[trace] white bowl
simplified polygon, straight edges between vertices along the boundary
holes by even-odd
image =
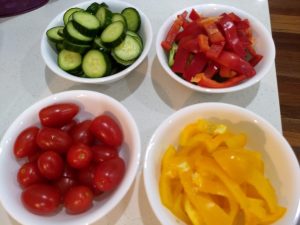
[[[85,9],[93,2],[97,2],[101,3],[103,1],[95,0],[97,1],[92,0],[90,1],[86,1],[76,5],[71,6],[66,9],[55,17],[49,24],[43,33],[41,43],[41,53],[44,60],[46,64],[53,72],[59,76],[72,81],[82,83],[90,83],[105,84],[113,82],[118,80],[128,75],[132,71],[139,65],[140,65],[145,58],[148,54],[151,46],[152,40],[152,28],[149,20],[147,16],[139,9],[131,4],[124,1],[114,0],[109,0],[105,1],[105,2],[113,12],[121,12],[123,8],[129,7],[133,7],[138,10],[141,17],[141,26],[139,32],[143,40],[144,47],[142,53],[136,61],[131,65],[125,69],[115,74],[109,76],[98,78],[86,78],[75,76],[64,71],[58,67],[57,62],[57,54],[55,50],[51,46],[47,39],[46,32],[49,29],[56,26],[63,25],[63,15],[68,8],[77,7]]]
[[[196,91],[208,93],[224,93],[238,91],[249,87],[257,83],[267,74],[274,62],[275,58],[275,46],[270,32],[258,19],[246,12],[240,9],[231,6],[216,4],[202,4],[185,8],[179,11],[168,17],[160,28],[157,36],[156,43],[156,50],[158,58],[162,66],[167,73],[169,75],[178,82],[186,87]],[[263,59],[255,67],[256,75],[251,78],[246,80],[240,84],[236,85],[232,87],[224,88],[208,88],[193,84],[181,78],[172,71],[168,65],[168,61],[167,56],[161,46],[161,42],[164,40],[169,29],[176,18],[177,15],[185,11],[189,12],[194,9],[201,14],[205,16],[217,16],[225,12],[229,13],[232,12],[239,16],[243,19],[248,19],[250,23],[253,35],[255,39],[255,49],[259,54],[263,55]]]
[[[89,224],[103,217],[119,203],[127,192],[134,180],[139,166],[141,150],[140,135],[136,124],[132,116],[122,104],[113,98],[97,92],[76,90],[77,91],[68,91],[55,94],[37,102],[24,111],[10,126],[3,137],[0,146],[0,200],[3,206],[10,215],[16,220],[22,224],[27,225],[39,224],[48,225],[78,225]],[[96,116],[103,113],[111,115],[117,122],[123,131],[124,137],[124,141],[120,149],[120,156],[124,159],[126,166],[126,172],[122,181],[116,189],[101,200],[94,201],[94,205],[91,209],[84,213],[76,215],[68,215],[63,210],[53,216],[41,216],[33,214],[26,210],[23,206],[20,197],[22,191],[17,182],[16,177],[20,164],[15,160],[12,149],[16,137],[20,131],[29,126],[38,123],[38,111],[45,106],[60,102],[72,102],[80,105],[80,111],[76,118],[82,120]]]
[[[273,225],[296,225],[300,211],[300,170],[298,162],[292,149],[288,143],[280,133],[268,122],[259,116],[243,108],[237,106],[221,103],[199,103],[182,109],[176,112],[164,121],[157,129],[154,133],[148,145],[144,165],[144,181],[147,195],[151,206],[154,212],[162,224],[166,225],[185,224],[177,219],[169,210],[162,205],[159,192],[159,181],[161,165],[161,160],[166,148],[171,144],[176,145],[178,142],[179,134],[183,127],[188,124],[193,122],[199,118],[209,119],[215,122],[225,124],[234,132],[242,132],[246,134],[248,138],[247,147],[260,151],[262,154],[265,166],[266,175],[270,180],[277,194],[279,203],[283,206],[287,208],[286,214]]]

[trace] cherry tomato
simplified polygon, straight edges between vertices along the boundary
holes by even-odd
[[[29,162],[33,162],[37,161],[38,157],[41,155],[42,151],[39,150],[39,151],[33,154],[28,156],[27,158]]]
[[[56,183],[55,181],[55,186],[59,188],[60,192],[62,195],[63,197],[67,191],[72,187],[78,184],[78,181],[76,179],[67,177],[61,177]]]
[[[40,172],[44,177],[48,179],[53,180],[60,178],[62,176],[64,168],[64,162],[60,155],[57,153],[53,151],[44,151],[39,157],[37,161],[37,164]]]
[[[69,132],[74,128],[77,123],[77,121],[73,119],[74,120],[70,120],[72,121],[66,124],[61,127],[60,126],[60,130],[68,133]]]
[[[77,170],[76,170],[70,166],[66,163],[65,162],[64,169],[62,175],[62,177],[65,177],[70,178],[77,179]]]
[[[27,188],[22,192],[21,197],[22,202],[26,209],[35,214],[42,215],[47,215],[55,213],[58,210],[61,199],[61,197],[59,189],[51,185],[43,184],[35,184],[33,185],[32,185]]]
[[[117,186],[121,181],[125,173],[125,165],[124,161],[120,157],[116,157],[116,158],[111,159],[98,164],[95,170],[94,181],[94,183],[97,189],[101,191],[110,191],[117,187]]]
[[[93,194],[89,187],[82,185],[78,185],[80,186],[74,186],[69,189],[65,195],[64,201],[64,205],[66,209],[66,212],[70,214],[78,214],[84,212],[90,208],[92,206],[93,202]]]
[[[87,186],[93,191],[94,195],[99,195],[103,193],[103,192],[98,190],[95,186],[93,181],[95,172],[96,164],[92,163],[87,167],[79,170],[78,173],[78,181],[82,184]]]
[[[67,153],[67,161],[70,166],[74,168],[80,169],[88,166],[92,160],[93,156],[93,154],[89,146],[81,143],[76,143],[71,147]]]
[[[33,184],[38,183],[44,180],[44,179],[40,173],[36,162],[28,162],[24,164],[23,164],[19,170],[17,174],[17,180],[21,187],[24,188],[25,188]]]
[[[18,136],[14,144],[14,149],[13,147],[14,154],[16,158],[21,158],[34,154],[38,149],[38,147],[36,143],[36,139],[39,129],[39,128],[32,126],[33,127],[29,127],[22,131]]]
[[[93,143],[94,137],[92,133],[91,133],[89,129],[92,122],[91,120],[86,120],[84,121],[83,121],[74,126],[70,132],[72,138],[74,142],[83,143],[89,145]]]
[[[93,160],[96,162],[101,162],[114,158],[118,156],[118,150],[115,148],[111,146],[101,144],[99,145],[95,145],[91,147],[91,149],[93,153]]]
[[[55,128],[49,128],[45,127],[40,130],[40,131],[37,136],[36,141],[39,147],[43,150],[51,150],[55,151],[59,153],[65,153],[69,149],[72,144],[72,139],[67,133]]]
[[[71,103],[63,103],[61,104],[54,104],[44,108],[40,110],[39,115],[40,121],[43,126],[52,127],[60,127],[66,124],[68,124],[79,111],[79,107],[75,104]]]
[[[123,135],[121,129],[114,119],[107,115],[100,115],[93,120],[91,125],[90,128],[91,132],[102,142],[108,145],[112,146],[117,147],[121,145],[123,140]]]

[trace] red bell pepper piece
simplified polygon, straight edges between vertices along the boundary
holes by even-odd
[[[186,65],[189,58],[190,54],[189,50],[186,50],[186,49],[182,47],[184,43],[195,38],[194,36],[188,36],[181,39],[178,45],[178,48],[174,58],[174,63],[172,67],[172,71],[176,73],[180,73],[183,74],[185,70]]]
[[[224,66],[221,66],[220,68],[219,75],[224,78],[229,78],[233,77],[237,75],[237,73],[229,68]]]
[[[215,61],[220,64],[233,70],[239,73],[239,74],[243,74],[247,76],[247,77],[251,77],[255,75],[256,73],[256,72],[252,65],[248,62],[243,59],[236,54],[228,51],[223,50],[220,55]]]
[[[197,12],[195,9],[192,9],[190,13],[189,18],[194,21],[195,21],[199,19],[201,19],[201,17]]]
[[[197,35],[201,33],[204,33],[204,29],[200,26],[199,25],[197,22],[193,21],[187,25],[185,26],[187,27],[184,27],[183,31],[179,32],[176,37],[175,40],[177,42],[179,41],[184,37],[192,35]]]
[[[198,40],[196,36],[195,38],[193,38],[184,42],[183,44],[182,42],[182,47],[190,52],[194,53],[195,54],[200,52],[200,47],[199,49]]]
[[[234,23],[237,23],[241,21],[242,19],[234,13],[232,12],[231,12],[227,14],[231,19]]]
[[[236,26],[229,16],[227,14],[223,14],[223,15],[219,20],[218,22],[224,33],[226,38],[227,43],[233,51],[241,57],[244,58],[246,54],[246,52],[242,44],[239,39],[239,35],[238,37]]]
[[[223,50],[224,46],[225,46],[225,42],[220,42],[222,43],[216,43],[218,44],[214,43],[212,44],[207,52],[206,51],[206,56],[211,59],[217,59]]]
[[[216,23],[213,21],[209,20],[209,21],[202,23],[203,26],[212,44],[213,43],[218,43],[226,41],[224,37],[218,28]]]
[[[210,47],[209,46],[208,36],[204,34],[199,34],[198,37],[198,43],[200,51],[205,53],[206,52],[208,51]]]
[[[236,24],[236,28],[239,30],[245,30],[250,28],[250,24],[248,19],[243,19],[245,20],[242,20],[238,22],[234,23]]]
[[[196,74],[202,72],[207,63],[208,60],[203,53],[198,53],[200,54],[195,54],[191,62],[186,68],[183,74],[183,78],[188,81],[191,81],[191,78]]]
[[[184,18],[182,16],[178,16],[177,18],[172,25],[168,32],[166,37],[164,41],[162,41],[161,45],[166,51],[170,51],[171,48],[176,36],[179,32],[183,24],[183,22]]]
[[[199,85],[203,87],[214,88],[225,88],[234,86],[240,83],[247,78],[245,75],[240,75],[230,78],[227,80],[223,82],[218,82],[205,76],[206,75],[202,74],[199,79],[198,84]]]
[[[212,78],[219,70],[219,65],[217,64],[213,61],[209,61],[207,66],[204,72],[205,76],[209,78]]]

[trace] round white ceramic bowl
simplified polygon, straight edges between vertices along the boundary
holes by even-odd
[[[148,18],[141,10],[129,3],[125,1],[113,0],[106,0],[105,2],[113,12],[121,12],[124,8],[129,7],[133,7],[138,10],[141,17],[141,26],[139,32],[143,40],[144,47],[143,51],[137,60],[131,65],[125,69],[115,74],[109,76],[98,78],[87,78],[75,76],[64,71],[57,65],[57,54],[47,39],[46,32],[49,29],[56,26],[63,25],[63,15],[68,8],[77,7],[85,9],[92,3],[95,2],[94,0],[90,1],[86,1],[76,5],[71,6],[66,9],[55,17],[49,24],[43,33],[41,43],[41,53],[44,60],[46,64],[53,72],[59,76],[72,81],[82,83],[90,83],[105,84],[113,82],[118,80],[128,75],[132,71],[139,65],[140,65],[145,58],[148,54],[151,46],[152,40],[152,29],[151,24]],[[95,0],[101,4],[102,1]]]
[[[270,32],[258,19],[246,12],[240,9],[231,6],[216,4],[202,4],[185,8],[179,11],[168,17],[160,28],[156,40],[156,50],[158,58],[162,66],[167,73],[169,75],[178,82],[186,87],[196,91],[208,93],[225,93],[238,91],[249,87],[255,84],[261,80],[268,72],[273,64],[275,59],[275,47],[273,39]],[[263,55],[263,59],[255,67],[256,75],[251,78],[246,80],[239,84],[231,87],[225,88],[208,88],[193,84],[183,79],[174,73],[168,65],[168,60],[166,54],[161,46],[161,42],[164,40],[169,29],[176,18],[177,15],[185,11],[190,12],[193,8],[202,15],[207,16],[217,16],[225,12],[229,13],[232,12],[239,16],[243,19],[248,19],[250,23],[253,35],[255,42],[254,48],[259,54]]]
[[[199,103],[182,109],[176,112],[165,120],[157,129],[154,133],[148,145],[144,165],[144,181],[147,195],[154,212],[162,224],[166,225],[185,224],[177,219],[169,210],[162,205],[159,192],[159,181],[162,157],[166,149],[170,144],[177,145],[180,131],[188,124],[193,122],[198,119],[202,118],[227,125],[232,132],[242,132],[246,134],[248,138],[247,147],[260,151],[264,161],[266,175],[270,180],[277,193],[279,203],[288,209],[286,214],[273,225],[296,225],[300,211],[300,170],[298,162],[292,149],[288,143],[283,137],[271,124],[261,117],[252,112],[237,106],[221,103]]]
[[[58,93],[41,100],[31,106],[20,115],[16,119],[7,130],[2,139],[0,145],[0,200],[3,206],[10,215],[16,220],[22,224],[27,225],[39,224],[48,225],[80,225],[89,224],[103,217],[113,209],[122,199],[127,192],[134,180],[140,163],[141,145],[139,132],[135,121],[130,113],[121,103],[114,99],[101,93],[89,91],[76,90]],[[69,215],[63,210],[52,216],[41,216],[33,214],[26,210],[23,206],[20,197],[22,191],[16,180],[16,176],[20,165],[15,159],[12,150],[14,142],[19,132],[30,125],[39,124],[38,115],[39,110],[44,107],[52,104],[62,102],[71,102],[80,105],[80,112],[76,117],[79,121],[96,116],[103,113],[110,115],[117,121],[123,131],[124,137],[124,141],[120,149],[120,156],[125,160],[126,168],[125,176],[117,188],[113,192],[109,193],[102,198],[96,201],[91,209],[84,213],[76,215]]]

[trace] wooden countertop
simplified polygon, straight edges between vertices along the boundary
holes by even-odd
[[[283,134],[294,149],[299,162],[300,162],[300,1],[294,0],[269,0],[269,4],[271,19],[272,32],[276,48],[276,66],[280,104]]]

